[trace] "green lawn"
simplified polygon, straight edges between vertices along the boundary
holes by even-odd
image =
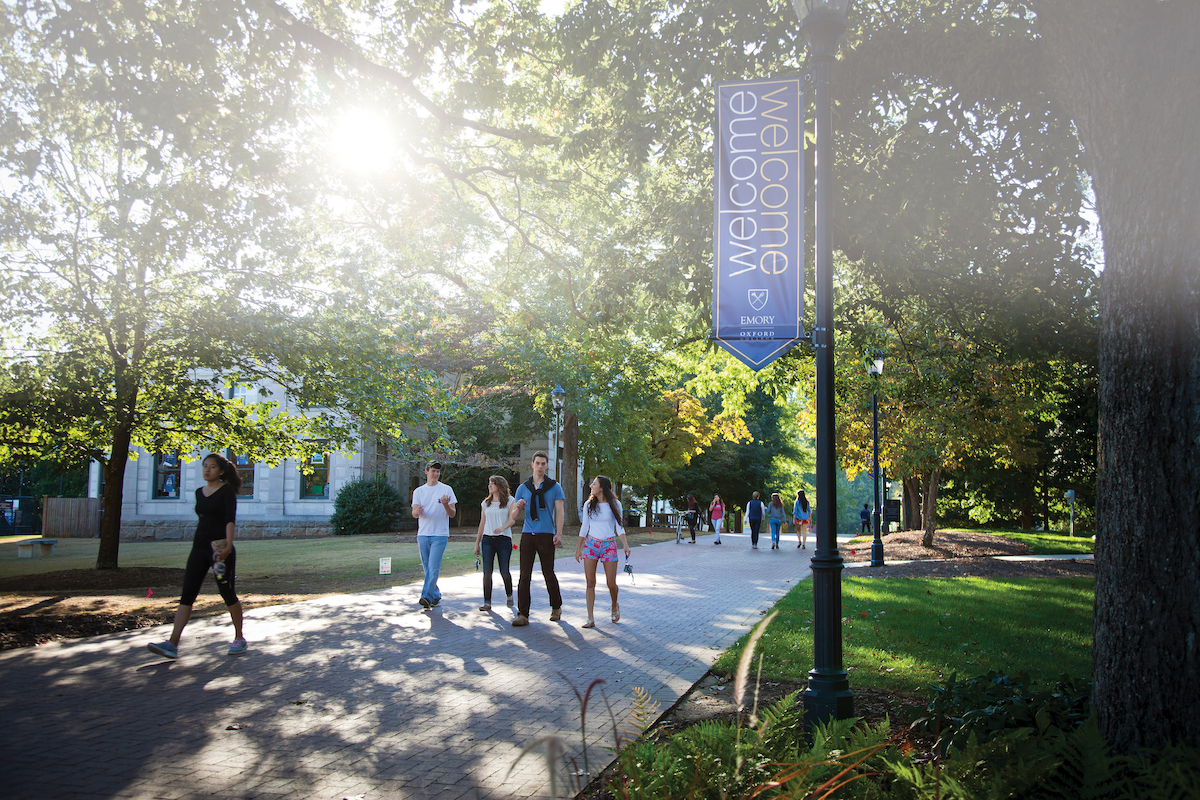
[[[397,537],[394,533],[309,539],[237,540],[240,574],[304,574],[334,581],[378,576],[380,557],[391,557],[393,573],[413,572],[420,575],[420,560],[414,536],[402,542],[386,541]],[[94,567],[99,543],[98,539],[59,539],[54,557],[18,559],[16,542],[30,537],[0,537],[0,577]],[[189,540],[178,542],[124,542],[120,543],[119,562],[122,567],[183,567],[192,544]],[[443,561],[442,574],[449,576],[471,572],[475,569],[474,540],[456,539],[451,541]]]
[[[1079,535],[1072,537],[1068,535],[1034,531],[1004,531],[986,531],[1022,542],[1028,545],[1034,554],[1044,555],[1059,554],[1089,554],[1094,552],[1094,544],[1090,535],[1086,536]]]
[[[1094,544],[1090,535],[1084,536],[1080,535],[1073,537],[1067,535],[1033,531],[957,528],[952,530],[960,530],[975,533],[985,533],[1018,541],[1029,546],[1033,554],[1040,555],[1075,554],[1091,554],[1094,550]],[[851,538],[847,544],[858,545],[871,543],[873,536]]]
[[[843,577],[843,663],[854,686],[924,694],[927,685],[947,679],[954,672],[961,678],[985,673],[991,669],[1007,672],[1025,671],[1039,679],[1054,679],[1061,673],[1090,676],[1094,579],[880,579]],[[776,604],[779,614],[758,644],[763,676],[803,681],[813,664],[812,583],[806,579]],[[713,669],[730,674],[735,669],[747,636],[718,659]]]

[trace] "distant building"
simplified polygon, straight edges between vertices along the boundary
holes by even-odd
[[[346,483],[362,477],[381,476],[407,499],[424,480],[422,466],[390,455],[387,442],[373,437],[360,440],[356,449],[346,455],[331,451],[312,457],[307,475],[302,472],[298,460],[288,459],[274,467],[228,451],[223,454],[236,464],[244,482],[238,500],[238,538],[263,538],[318,536],[330,533],[329,521],[337,494]],[[195,527],[194,492],[202,483],[202,459],[209,451],[186,453],[151,453],[137,447],[125,470],[122,509],[122,539],[189,540]],[[548,450],[549,436],[521,447],[522,477],[526,477],[534,450]],[[102,472],[99,463],[92,463],[89,475],[88,497],[103,497]],[[308,411],[281,400],[280,408],[294,414]],[[231,387],[231,397],[246,397],[246,387]],[[460,506],[474,498],[460,498]],[[281,390],[272,396],[283,397]]]

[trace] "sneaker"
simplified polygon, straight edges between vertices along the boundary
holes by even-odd
[[[440,598],[436,598],[438,599],[434,599],[430,602],[431,607],[435,607],[439,605],[440,603]]]
[[[148,644],[147,649],[151,652],[171,660],[177,659],[177,647],[168,641],[163,641],[165,642]]]
[[[514,606],[513,596],[509,595],[508,595],[506,599],[506,605],[510,608]]]
[[[479,610],[486,612],[491,610],[491,606],[490,603],[485,603],[479,607]]]
[[[234,639],[227,652],[228,655],[239,655],[245,653],[248,646],[246,640],[242,636]]]
[[[423,596],[419,599],[419,603],[422,607],[427,609],[432,607],[431,601]]]
[[[527,616],[522,614],[518,614],[511,623],[513,627],[520,627],[529,625],[529,620]]]
[[[561,620],[561,607],[557,608],[553,608],[549,619],[553,622]]]

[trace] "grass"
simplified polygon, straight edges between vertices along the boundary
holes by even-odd
[[[1033,531],[956,528],[951,530],[990,534],[1021,542],[1029,546],[1032,553],[1036,555],[1081,554],[1090,554],[1094,552],[1094,543],[1090,536],[1079,535],[1072,537],[1067,535]],[[874,540],[872,536],[850,539],[848,544],[859,545],[869,543]]]
[[[1094,552],[1094,544],[1090,535],[1086,536],[1078,535],[1073,537],[1063,534],[1033,531],[986,531],[1028,544],[1034,554],[1042,555],[1063,554],[1089,554]]]
[[[293,576],[328,583],[330,591],[338,591],[337,583],[346,581],[348,590],[358,591],[420,580],[422,575],[415,535],[391,533],[306,539],[237,540],[238,570],[241,575]],[[0,578],[64,570],[94,568],[100,539],[59,538],[54,557],[17,559],[16,542],[39,537],[27,536],[2,536],[0,540]],[[123,567],[184,567],[191,544],[190,539],[186,541],[121,542],[118,563]],[[449,577],[475,571],[474,535],[454,534],[447,548],[442,563],[441,575]],[[674,533],[632,533],[628,537],[631,546],[674,538]],[[380,557],[392,558],[392,575],[378,575]],[[574,545],[571,530],[564,534],[563,555]],[[513,566],[515,570],[517,559],[514,553]]]
[[[1091,671],[1093,579],[878,579],[843,577],[843,663],[854,686],[917,694],[955,673],[961,678],[984,674],[990,669],[1007,672],[1026,671],[1037,680],[1052,680],[1062,673],[1086,677]],[[758,643],[763,677],[803,681],[813,664],[812,579],[801,582],[775,605],[780,614]],[[726,673],[734,672],[747,636],[720,657],[713,670]]]

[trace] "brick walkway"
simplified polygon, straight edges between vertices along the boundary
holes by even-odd
[[[602,580],[597,594],[597,629],[580,629],[586,618],[582,569],[569,555],[556,561],[565,601],[562,623],[551,623],[544,585],[535,569],[531,626],[512,629],[497,575],[498,608],[482,613],[479,574],[441,580],[444,600],[431,612],[416,606],[420,585],[247,611],[246,632],[252,650],[242,657],[225,656],[231,633],[227,616],[199,619],[187,627],[178,662],[164,661],[144,648],[170,634],[167,626],[0,653],[0,746],[4,766],[0,792],[2,798],[286,798],[293,800],[424,798],[549,798],[546,764],[532,753],[517,762],[523,748],[545,736],[558,736],[582,768],[578,693],[597,677],[622,729],[637,685],[648,690],[664,711],[702,677],[716,657],[761,618],[761,614],[808,572],[811,551],[794,548],[750,550],[748,535],[725,534],[721,548],[704,535],[695,546],[670,542],[633,549],[634,582],[620,573],[622,622],[611,624]],[[593,774],[611,760],[612,722],[597,691],[589,708],[587,746]]]

